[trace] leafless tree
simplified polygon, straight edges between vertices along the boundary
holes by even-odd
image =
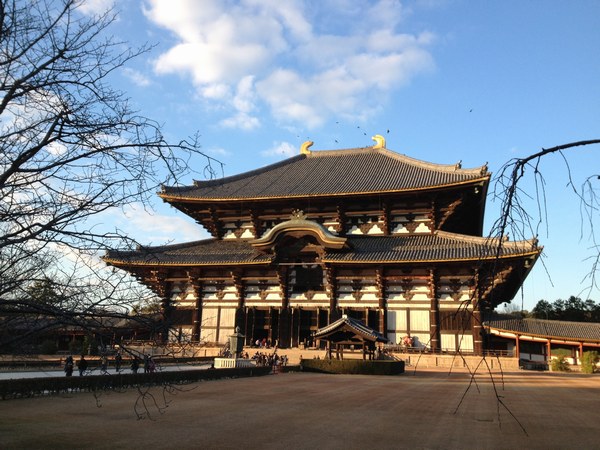
[[[563,159],[567,179],[566,188],[573,192],[574,198],[580,205],[582,238],[590,242],[589,269],[586,277],[588,289],[599,288],[598,275],[600,271],[600,242],[595,227],[600,219],[600,201],[599,186],[600,174],[598,167],[590,167],[589,173],[583,174],[583,180],[580,185],[576,184],[574,175],[571,170],[568,153],[582,147],[600,144],[600,139],[591,139],[568,143],[544,149],[521,158],[512,159],[502,166],[496,179],[492,195],[500,204],[500,213],[490,232],[490,236],[504,237],[509,235],[516,239],[529,239],[533,236],[538,236],[541,230],[548,230],[549,222],[547,207],[546,183],[542,163],[554,155]],[[527,176],[532,178],[534,191],[523,186]]]
[[[500,203],[500,214],[490,230],[489,237],[498,239],[497,258],[501,255],[501,243],[504,238],[510,235],[513,239],[526,240],[539,235],[540,229],[549,228],[547,209],[546,180],[543,174],[542,162],[556,154],[563,160],[568,180],[567,185],[580,205],[582,224],[582,238],[584,228],[590,243],[589,271],[586,277],[589,290],[599,287],[598,276],[600,269],[600,247],[595,226],[600,219],[600,200],[598,183],[600,173],[593,173],[597,169],[590,166],[590,172],[583,175],[583,181],[579,186],[574,182],[575,174],[571,171],[568,152],[577,148],[600,144],[600,138],[573,142],[544,149],[521,158],[513,158],[502,166],[496,179],[491,196]],[[500,392],[505,388],[502,370],[498,376],[492,372],[489,362],[489,357],[483,356],[475,368],[469,368],[470,382],[466,387],[463,396],[457,405],[455,412],[460,408],[467,393],[474,388],[478,390],[476,375],[482,372],[490,378],[496,402],[498,423],[501,423],[501,411],[505,411],[519,426],[526,435],[527,432],[520,420],[506,404]],[[529,175],[533,178],[534,192],[524,183]],[[510,305],[505,305],[505,309],[516,312]],[[464,358],[460,352],[457,357]]]
[[[200,164],[210,177],[216,162],[201,152],[196,137],[171,144],[163,137],[160,124],[133,110],[125,94],[111,87],[111,77],[132,59],[149,50],[147,46],[132,50],[127,43],[116,41],[109,31],[116,15],[111,11],[92,17],[81,14],[79,0],[37,0],[0,1],[0,317],[14,316],[17,312],[55,317],[67,325],[84,318],[98,318],[100,310],[110,315],[127,313],[126,302],[133,298],[140,300],[139,293],[123,287],[124,275],[96,266],[96,252],[107,247],[131,247],[134,243],[119,230],[106,230],[95,225],[96,217],[113,208],[117,209],[133,203],[148,205],[161,183],[177,183],[179,178],[189,173],[191,164]],[[51,303],[39,302],[31,296],[31,286],[44,280],[51,282],[63,301]]]

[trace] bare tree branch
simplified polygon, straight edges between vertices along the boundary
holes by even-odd
[[[127,316],[134,304],[154,295],[126,275],[106,269],[98,259],[98,250],[136,246],[136,242],[119,230],[103,228],[97,224],[100,213],[140,203],[148,209],[162,183],[177,184],[181,178],[193,172],[192,165],[199,165],[199,171],[212,176],[220,163],[201,151],[197,135],[174,143],[166,140],[158,123],[134,110],[125,94],[111,87],[111,77],[132,60],[148,51],[151,47],[132,48],[112,36],[110,29],[117,16],[111,11],[92,17],[81,14],[78,0],[38,1],[11,0],[0,3],[0,311],[4,324],[27,323],[29,327],[20,338],[40,333],[58,324],[65,326],[78,325],[85,329],[102,328],[102,321]],[[61,301],[48,302],[35,298],[35,288],[40,288],[40,283],[49,283]],[[0,336],[0,346],[14,344],[17,336],[10,334]]]

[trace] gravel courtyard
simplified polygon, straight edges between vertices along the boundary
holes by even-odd
[[[385,377],[291,373],[252,378],[209,381],[183,386],[178,391],[164,392],[162,388],[152,388],[143,398],[137,390],[103,393],[97,398],[89,393],[30,399],[0,401],[0,448],[95,448],[118,449],[144,448],[319,449],[416,448],[470,449],[491,448],[600,448],[600,422],[597,417],[600,400],[600,375],[518,372],[505,374],[503,387],[499,375],[495,374],[495,388],[510,413],[496,401],[493,385],[488,374],[481,374],[467,391],[470,379],[464,371],[450,374],[439,370],[421,370],[394,377]],[[150,412],[150,417],[138,421],[135,410],[136,403],[140,412]],[[157,408],[165,406],[165,399],[168,405],[162,414]]]

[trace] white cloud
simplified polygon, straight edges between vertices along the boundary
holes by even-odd
[[[146,87],[152,84],[150,79],[139,71],[129,68],[124,68],[123,71],[124,75],[132,81],[135,85],[142,87]]]
[[[247,130],[251,130],[256,128],[260,126],[260,122],[259,119],[243,112],[239,112],[234,115],[227,118],[221,121],[219,124],[225,128],[229,128]]]
[[[144,244],[160,245],[171,242],[184,242],[207,238],[209,237],[208,233],[199,225],[183,217],[174,210],[166,209],[166,212],[150,211],[140,204],[131,204],[122,210],[120,209],[112,209],[106,215],[108,222],[105,226],[109,226],[113,225],[126,235],[130,236],[134,236]]]
[[[245,130],[251,130],[260,126],[260,121],[251,114],[255,108],[255,94],[253,84],[254,76],[246,76],[240,80],[237,86],[236,93],[232,100],[232,104],[237,112],[236,114],[220,122],[224,128],[237,128]]]
[[[227,156],[231,155],[231,152],[223,148],[219,147],[212,147],[207,149],[207,153],[209,153],[211,155],[216,155]]]
[[[101,14],[112,8],[115,4],[115,0],[83,0],[79,6],[79,11],[86,15],[96,15]]]
[[[45,148],[46,151],[53,156],[60,156],[66,153],[68,150],[67,146],[60,142],[56,141],[54,141],[47,145]]]
[[[274,142],[273,146],[269,149],[262,152],[261,153],[262,156],[270,157],[274,156],[287,158],[290,157],[295,156],[299,153],[299,149],[290,143],[288,142]]]
[[[256,114],[262,106],[267,106],[277,121],[284,125],[299,124],[303,127],[316,128],[333,116],[350,118],[363,117],[377,111],[377,105],[368,105],[372,97],[385,98],[387,93],[408,83],[414,77],[434,67],[434,61],[427,48],[436,40],[432,33],[408,34],[397,31],[409,12],[396,0],[383,0],[360,7],[345,0],[329,0],[318,4],[300,1],[259,0],[217,1],[174,0],[170,1],[148,0],[144,10],[148,19],[171,32],[176,38],[175,44],[155,59],[154,68],[157,74],[176,74],[190,79],[196,87],[199,97],[218,103],[229,111],[229,116],[220,122],[221,126],[248,130],[261,126]]]

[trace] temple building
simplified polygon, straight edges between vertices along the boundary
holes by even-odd
[[[303,144],[297,156],[238,175],[207,181],[195,181],[192,186],[164,187],[158,196],[209,230],[213,238],[184,244],[139,248],[133,251],[109,250],[103,260],[134,275],[161,297],[165,324],[170,331],[170,337],[206,343],[224,343],[238,325],[249,344],[265,339],[281,347],[322,346],[313,333],[345,315],[362,322],[396,344],[409,337],[412,345],[436,351],[470,351],[480,354],[483,350],[481,313],[513,298],[541,252],[536,240],[516,242],[482,237],[486,195],[491,175],[485,166],[464,170],[460,164],[442,165],[425,162],[388,150],[383,137],[376,135],[372,147],[327,151],[311,151],[312,141]]]

